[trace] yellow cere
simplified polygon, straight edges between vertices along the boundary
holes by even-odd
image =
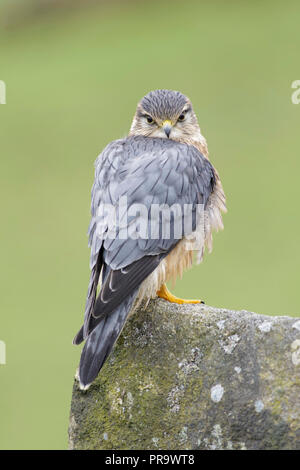
[[[172,121],[168,120],[166,120],[162,122],[162,127],[164,127],[168,125],[170,126],[174,126],[173,125]]]

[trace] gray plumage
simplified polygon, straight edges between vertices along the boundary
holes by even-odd
[[[170,239],[162,238],[160,225],[158,238],[153,239],[140,236],[121,239],[122,232],[139,222],[136,217],[129,217],[127,226],[116,226],[117,238],[107,238],[110,227],[109,215],[101,210],[107,203],[117,208],[120,198],[126,196],[129,207],[135,204],[143,204],[150,212],[151,204],[166,204],[170,206],[177,204],[183,208],[185,204],[191,204],[195,215],[197,203],[206,205],[215,185],[215,172],[209,161],[193,146],[166,139],[135,136],[112,142],[105,148],[96,161],[95,168],[95,181],[92,189],[91,220],[89,228],[89,236],[91,276],[86,303],[84,324],[74,340],[75,345],[87,339],[81,358],[79,373],[81,385],[87,386],[97,375],[119,335],[124,325],[140,286],[143,281],[173,249],[179,241],[174,235],[174,229],[178,224],[182,224],[182,215],[173,214],[171,220],[160,220],[159,224],[170,223]],[[102,285],[96,302],[97,284],[102,269]],[[140,222],[149,226],[151,220],[143,220],[144,215],[138,215]],[[177,94],[181,105],[182,95]],[[193,216],[193,230],[195,230],[195,221]]]
[[[183,108],[188,102],[187,97],[181,93],[177,91],[167,90],[162,89],[149,92],[148,94],[144,96],[140,103],[143,109],[148,113],[155,118],[166,119],[171,119],[177,116],[181,113]]]
[[[138,289],[136,289],[122,301],[118,308],[99,322],[89,335],[83,349],[81,356],[79,368],[79,373],[80,381],[83,387],[87,387],[95,378],[98,374],[104,363],[111,351],[124,325],[129,313]]]

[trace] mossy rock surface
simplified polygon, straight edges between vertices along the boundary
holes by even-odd
[[[201,305],[177,305],[159,299],[152,301],[146,308],[141,308],[130,317],[110,357],[96,380],[86,392],[80,391],[77,381],[74,382],[69,429],[69,445],[71,449],[178,449],[300,449],[300,320],[288,317],[269,317],[245,311],[233,311]]]

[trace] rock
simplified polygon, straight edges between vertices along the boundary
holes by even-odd
[[[146,309],[142,307],[130,317],[110,357],[96,380],[86,392],[79,391],[78,382],[74,382],[69,431],[69,446],[73,449],[162,449],[166,450],[215,449],[300,449],[300,321],[286,316],[276,317],[265,316],[245,311],[234,311],[214,308],[203,305],[177,305],[158,299],[151,302]]]

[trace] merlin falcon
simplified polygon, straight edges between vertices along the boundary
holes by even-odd
[[[158,296],[170,302],[183,303],[198,303],[202,300],[186,300],[174,297],[165,286],[168,281],[182,275],[183,271],[191,267],[194,259],[201,262],[205,247],[210,252],[212,248],[212,232],[223,228],[221,212],[226,212],[225,196],[218,173],[209,161],[206,141],[202,134],[190,100],[178,91],[156,90],[147,94],[138,104],[128,137],[109,143],[95,161],[95,180],[92,188],[91,217],[88,234],[91,251],[90,264],[91,271],[83,325],[73,340],[74,345],[85,341],[77,375],[81,389],[86,390],[97,376],[119,336],[129,315],[139,303]]]

